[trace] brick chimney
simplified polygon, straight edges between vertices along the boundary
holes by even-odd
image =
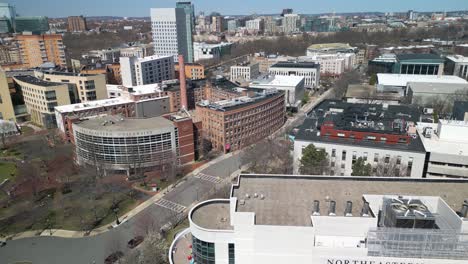
[[[181,109],[184,110],[188,110],[187,88],[186,82],[185,67],[185,66],[183,54],[178,56],[179,70],[180,89],[181,97],[180,95],[181,101]]]

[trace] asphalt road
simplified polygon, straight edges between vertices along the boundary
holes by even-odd
[[[142,234],[146,231],[145,226],[151,221],[158,229],[173,218],[176,213],[169,209],[153,204],[140,213],[118,227],[97,236],[78,238],[38,237],[27,238],[9,241],[5,247],[0,248],[0,263],[4,264],[24,261],[28,261],[37,264],[82,264],[103,263],[105,258],[113,252],[120,250],[124,252],[128,251],[127,247],[127,242],[138,234]],[[215,188],[217,183],[191,176],[186,181],[181,183],[175,188],[166,194],[163,198],[179,205],[187,207],[196,201],[203,198],[206,193]],[[240,167],[240,159],[238,154],[214,164],[201,172],[207,175],[214,176],[222,178],[226,178]]]

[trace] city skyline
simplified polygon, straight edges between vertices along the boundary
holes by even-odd
[[[335,0],[324,2],[315,3],[304,0],[293,1],[294,3],[276,0],[268,1],[268,6],[265,8],[265,0],[250,2],[241,5],[237,2],[226,2],[221,5],[218,1],[210,0],[196,0],[191,2],[195,4],[197,13],[203,11],[206,13],[215,12],[219,12],[225,15],[247,15],[255,13],[260,14],[271,14],[280,13],[283,8],[293,8],[296,13],[303,14],[316,14],[338,12],[336,13],[359,12],[403,12],[409,10],[414,10],[422,12],[451,11],[468,10],[468,2],[462,3],[458,0],[448,0],[443,2],[432,0],[422,0],[406,1],[400,0],[384,3],[368,0],[355,1]],[[56,0],[42,0],[39,5],[31,5],[30,0],[11,0],[7,1],[2,1],[16,6],[18,14],[27,16],[40,15],[52,17],[64,17],[74,15],[95,16],[115,16],[138,17],[149,17],[149,8],[175,7],[176,0],[144,0],[138,1],[137,7],[132,3],[131,9],[128,1],[120,0],[116,0],[111,3],[113,8],[109,8],[110,1],[96,2],[89,0],[67,2]]]

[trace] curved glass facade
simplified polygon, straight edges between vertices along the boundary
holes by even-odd
[[[195,263],[200,264],[215,264],[215,244],[213,243],[206,242],[198,239],[194,236],[192,236],[192,247],[193,255]]]

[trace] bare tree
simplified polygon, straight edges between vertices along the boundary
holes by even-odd
[[[408,177],[408,173],[409,173],[407,164],[406,163],[402,163],[400,158],[394,157],[387,157],[389,156],[382,158],[377,164],[373,166],[373,170],[372,173],[374,176],[389,177]]]
[[[242,164],[250,164],[249,170],[256,173],[275,174],[286,174],[292,172],[293,159],[291,153],[291,145],[289,141],[283,140],[276,140],[268,138],[251,146],[244,151],[241,157],[242,161]]]
[[[350,84],[356,84],[360,82],[360,76],[358,71],[354,70],[354,71],[347,72],[343,74],[340,78],[335,81],[333,89],[334,89],[333,94],[334,99],[342,99],[346,93],[347,89]]]

